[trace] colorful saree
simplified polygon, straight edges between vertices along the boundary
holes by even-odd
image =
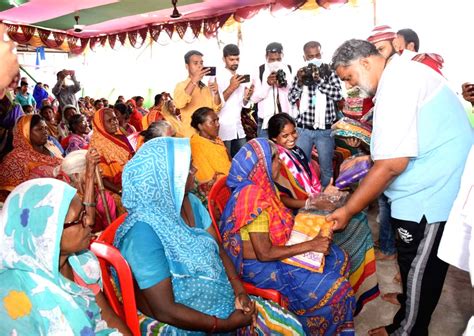
[[[0,176],[0,190],[10,192],[21,183],[29,179],[37,177],[54,177],[53,171],[55,167],[61,164],[62,159],[61,154],[56,146],[49,139],[45,147],[51,152],[50,156],[40,153],[34,150],[30,142],[30,126],[32,115],[25,115],[18,119],[17,123],[14,129],[13,138],[13,145],[14,149],[6,155],[1,165]]]
[[[127,218],[117,231],[115,238],[114,245],[120,248],[128,232],[138,223],[142,222],[149,225],[162,243],[172,283],[175,301],[206,314],[225,319],[234,311],[234,293],[219,255],[217,241],[205,230],[198,227],[189,227],[181,217],[181,210],[190,163],[190,148],[188,139],[156,138],[145,143],[134,158],[126,165],[123,175],[123,203],[128,212]],[[295,335],[302,334],[301,326],[293,315],[279,307],[267,305],[259,301],[258,331],[260,335]],[[183,335],[205,335],[205,332],[188,331],[147,319],[142,319],[142,334]]]
[[[153,106],[146,115],[143,116],[142,121],[142,129],[144,130],[148,129],[151,123],[161,120],[163,120],[163,117],[161,113],[161,107],[159,106]]]
[[[96,302],[94,293],[88,287],[101,286],[99,262],[92,253],[87,251],[71,255],[68,260],[77,276],[78,280],[87,287],[82,286],[62,276],[59,270],[60,243],[63,230],[63,225],[70,203],[77,191],[65,183],[52,179],[35,179],[26,182],[14,189],[7,199],[0,216],[0,262],[0,299],[2,303],[0,307],[0,334],[6,335],[121,335],[117,330],[108,328],[106,322],[101,319],[99,307]]]
[[[101,160],[99,165],[102,171],[103,176],[111,182],[117,185],[121,185],[121,177],[123,168],[133,155],[134,151],[126,136],[119,131],[115,134],[110,134],[105,130],[104,121],[104,114],[107,108],[104,108],[97,111],[94,115],[92,123],[93,125],[93,132],[90,143],[90,146],[96,149],[101,156]]]
[[[262,262],[256,259],[244,259],[240,228],[250,223],[265,210],[269,217],[269,236],[273,245],[283,246],[288,239],[293,226],[293,215],[281,202],[271,177],[271,169],[272,163],[270,146],[267,139],[258,138],[250,141],[236,154],[226,183],[232,190],[232,194],[223,212],[221,226],[224,248],[234,263],[243,280],[252,283],[258,287],[276,289],[288,298],[290,311],[297,315],[304,328],[307,335],[354,335],[353,312],[355,305],[352,289],[347,279],[348,269],[348,256],[336,244],[331,245],[330,254],[326,256],[324,273],[316,273],[278,261]]]
[[[354,291],[357,302],[355,316],[360,312],[366,303],[376,298],[379,294],[378,283],[376,275],[376,264],[372,237],[368,222],[367,216],[363,211],[352,218],[345,230],[334,234],[333,242],[349,254],[350,264],[349,280]],[[309,175],[305,168],[308,164],[303,161],[301,156],[294,155],[292,151],[287,150],[277,144],[279,151],[279,155],[282,163],[279,177],[277,183],[280,193],[284,194],[295,199],[303,200],[307,199],[309,194],[315,194],[319,181],[316,175]]]
[[[80,135],[73,133],[68,137],[68,142],[66,147],[65,150],[66,155],[74,151],[84,149],[88,149],[89,145],[88,136],[84,137]]]

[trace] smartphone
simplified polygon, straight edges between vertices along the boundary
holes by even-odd
[[[248,74],[244,74],[246,75],[241,75],[241,76],[243,80],[242,79],[241,83],[246,83],[250,82],[250,75]]]
[[[216,67],[210,66],[204,66],[203,68],[211,70],[205,75],[208,76],[215,76],[216,74]]]

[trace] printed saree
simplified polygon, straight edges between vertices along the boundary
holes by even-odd
[[[90,143],[90,147],[95,148],[101,156],[101,160],[99,165],[102,171],[103,176],[108,179],[113,183],[117,185],[121,185],[121,177],[124,166],[130,159],[134,153],[134,151],[126,136],[121,133],[120,131],[115,134],[110,134],[105,130],[104,119],[106,108],[104,108],[97,111],[94,115],[92,123],[93,125],[93,132]]]
[[[45,146],[51,153],[51,155],[45,155],[34,150],[30,142],[30,126],[32,115],[25,115],[18,119],[17,123],[14,129],[13,138],[13,145],[14,149],[6,155],[1,165],[2,167],[0,174],[0,190],[10,192],[21,183],[31,178],[38,177],[54,177],[53,171],[55,167],[61,164],[62,159],[61,154],[57,148],[52,142],[48,141]]]
[[[60,243],[63,230],[63,225],[70,203],[77,191],[65,183],[54,179],[32,179],[16,187],[7,199],[0,216],[0,262],[0,299],[2,303],[0,307],[0,335],[121,335],[117,330],[108,328],[106,322],[101,319],[99,308],[95,300],[95,295],[91,289],[79,285],[62,276],[59,270]],[[69,256],[68,260],[81,282],[88,286],[101,286],[99,262],[91,252],[85,251]]]
[[[353,313],[355,306],[352,289],[347,278],[349,264],[347,254],[334,244],[331,245],[330,254],[326,256],[324,273],[316,273],[278,261],[262,262],[256,259],[243,259],[242,241],[239,230],[245,225],[249,224],[264,211],[269,215],[269,236],[273,245],[283,246],[288,239],[293,226],[293,217],[290,210],[283,205],[278,196],[278,192],[272,180],[272,162],[270,145],[267,139],[259,138],[250,141],[237,153],[232,162],[232,166],[226,183],[232,189],[232,194],[224,210],[220,225],[224,248],[244,280],[253,284],[260,288],[269,288],[277,290],[288,298],[290,311],[297,315],[304,328],[307,335],[354,335]]]
[[[357,315],[362,309],[365,304],[376,298],[379,294],[378,283],[376,275],[376,265],[373,242],[366,213],[362,212],[352,218],[345,230],[334,234],[333,238],[333,242],[349,254],[350,263],[349,280],[354,291],[357,302],[355,314]],[[293,154],[293,151],[289,151],[278,145],[279,149],[279,155],[282,163],[280,173],[280,175],[277,180],[277,185],[281,193],[286,195],[295,199],[303,200],[307,199],[309,194],[318,194],[321,190],[320,185],[316,175],[309,175],[304,167],[306,166],[301,157]]]
[[[185,185],[189,171],[191,150],[188,139],[164,138],[155,138],[145,143],[134,158],[126,165],[123,175],[123,203],[128,212],[127,218],[117,231],[113,245],[120,247],[123,239],[129,230],[138,222],[145,222],[150,226],[162,242],[169,267],[175,301],[206,314],[225,319],[234,311],[234,294],[218,252],[217,242],[206,230],[186,225],[181,216],[181,208],[185,192]],[[279,307],[266,305],[262,302],[259,306],[259,334],[286,335],[295,335],[302,334],[301,326],[293,316]],[[141,324],[143,334],[181,335],[204,335],[204,332],[187,331],[149,319],[142,318]]]

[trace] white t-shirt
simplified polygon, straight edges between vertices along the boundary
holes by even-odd
[[[388,187],[385,193],[391,202],[391,217],[419,223],[424,215],[429,223],[446,221],[458,190],[465,161],[473,141],[473,133],[463,108],[457,96],[449,87],[445,78],[424,64],[394,55],[382,73],[375,98],[372,136],[371,141],[371,154],[374,161],[380,160],[405,157],[410,159],[407,168]]]

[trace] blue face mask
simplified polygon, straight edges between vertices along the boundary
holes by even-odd
[[[312,59],[308,61],[307,60],[307,65],[312,64],[317,65],[315,66],[320,67],[322,64],[323,63],[321,59],[315,58],[313,59]]]

